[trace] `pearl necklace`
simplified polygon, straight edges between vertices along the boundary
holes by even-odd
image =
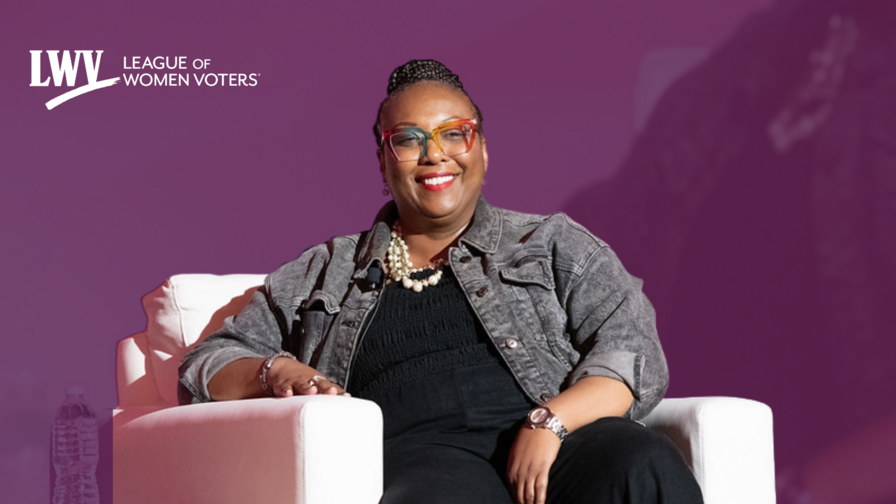
[[[387,273],[395,282],[399,282],[404,287],[420,293],[424,287],[438,284],[442,276],[441,264],[444,262],[440,259],[425,268],[414,268],[409,258],[408,246],[401,236],[401,224],[397,221],[393,224],[387,258]],[[427,278],[420,280],[411,279],[410,274],[430,268],[438,270]]]

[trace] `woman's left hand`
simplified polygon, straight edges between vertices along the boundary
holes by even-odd
[[[549,471],[558,454],[561,444],[559,437],[549,429],[533,429],[524,426],[519,430],[509,455],[507,473],[511,494],[518,504],[544,504],[546,499]]]

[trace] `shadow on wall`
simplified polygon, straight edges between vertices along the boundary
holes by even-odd
[[[892,363],[896,350],[890,303],[896,299],[896,29],[896,5],[886,0],[783,0],[743,25],[731,40],[671,86],[656,105],[616,178],[583,190],[567,204],[566,212],[612,246],[633,274],[645,280],[645,290],[657,308],[659,329],[672,369],[671,395],[737,395],[767,402],[775,413],[776,454],[781,484],[779,503],[807,489],[825,502],[850,504],[896,502],[896,481],[882,472],[896,465],[896,395],[892,391],[896,368]]]

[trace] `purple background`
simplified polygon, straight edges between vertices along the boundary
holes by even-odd
[[[364,230],[384,201],[371,127],[391,69],[413,58],[436,58],[456,72],[483,113],[491,163],[484,194],[493,205],[537,214],[563,210],[581,189],[614,176],[624,160],[654,93],[640,91],[684,71],[684,62],[654,76],[638,73],[646,55],[663,48],[686,48],[685,57],[720,47],[749,15],[770,6],[773,0],[732,0],[553,2],[525,0],[505,3],[462,1],[452,3],[358,2],[339,6],[321,2],[154,2],[144,7],[118,2],[31,2],[5,6],[0,21],[0,45],[2,113],[0,211],[3,233],[2,264],[4,348],[0,356],[0,495],[14,496],[6,502],[46,502],[50,468],[47,442],[53,417],[68,385],[85,385],[88,399],[105,423],[116,404],[115,342],[146,327],[140,297],[176,273],[267,273],[328,237]],[[259,74],[257,87],[129,87],[122,84],[88,93],[47,112],[44,103],[69,88],[30,88],[30,50],[104,50],[99,79],[121,76],[124,56],[181,56],[210,59],[212,72]],[[668,396],[737,395],[775,404],[783,400],[765,388],[751,389],[751,376],[739,376],[731,391],[700,387],[695,379],[676,382],[676,372],[698,369],[710,357],[699,342],[662,333],[668,314],[658,305],[659,333],[669,354],[672,382]],[[788,365],[791,372],[811,363],[811,354]],[[779,459],[811,447],[790,446]],[[77,85],[87,82],[81,69]]]

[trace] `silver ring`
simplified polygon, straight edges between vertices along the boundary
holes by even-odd
[[[309,381],[308,379],[308,385],[309,387],[313,387],[317,384],[317,380],[326,380],[327,378],[323,376],[319,375],[313,375]]]

